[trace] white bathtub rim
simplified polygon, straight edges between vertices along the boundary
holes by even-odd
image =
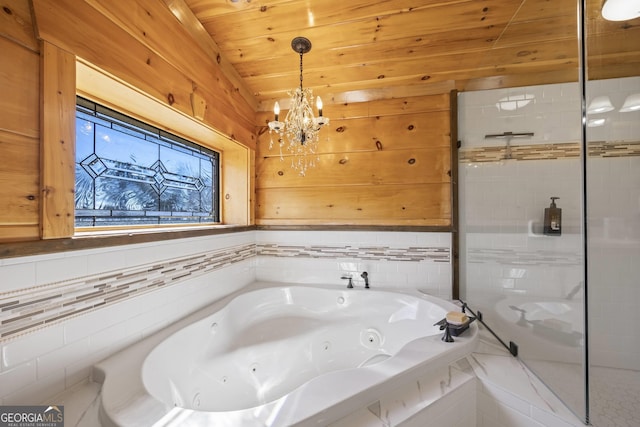
[[[307,287],[343,290],[345,286],[255,282],[189,315],[134,345],[107,358],[94,366],[94,380],[102,383],[100,417],[103,426],[153,425],[165,417],[185,419],[194,425],[213,423],[217,425],[278,425],[323,425],[330,421],[327,417],[338,419],[341,413],[347,414],[374,401],[373,396],[379,396],[391,387],[415,377],[417,372],[421,373],[444,366],[472,352],[477,342],[477,325],[472,324],[470,330],[451,344],[442,342],[439,335],[420,338],[409,343],[395,356],[370,366],[326,373],[309,381],[282,398],[255,408],[224,412],[206,412],[172,407],[151,396],[144,387],[142,376],[142,366],[146,357],[153,349],[167,338],[185,327],[206,317],[221,309],[237,296],[245,292],[272,287]],[[455,304],[411,289],[377,288],[376,290],[410,295],[433,302],[450,310],[460,310]],[[302,408],[294,403],[304,399],[307,392],[313,397],[314,407]],[[356,381],[361,391],[354,393],[352,387],[335,387],[335,381],[345,384]],[[348,292],[367,292],[368,290],[356,288]],[[439,354],[444,348],[444,357]]]

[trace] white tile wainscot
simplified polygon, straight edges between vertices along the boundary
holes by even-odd
[[[239,247],[254,247],[254,232],[237,233],[111,248],[76,251],[45,255],[0,260],[0,308],[0,332],[0,405],[50,404],[52,396],[88,382],[93,365],[98,361],[160,329],[193,311],[255,280],[254,253],[248,258],[236,257],[236,262],[226,262],[227,252]],[[195,270],[187,271],[173,281],[171,276],[161,286],[137,290],[129,296],[116,289],[113,294],[94,292],[92,280],[102,277],[114,277],[112,272],[132,272],[143,277],[146,265],[162,265],[203,253],[214,253],[210,271],[202,272]],[[51,293],[46,301],[39,301],[41,293]],[[221,259],[222,265],[215,265],[217,257]],[[135,283],[125,285],[135,289]],[[118,295],[109,301],[112,294]]]
[[[257,255],[256,268],[256,280],[292,283],[306,283],[347,284],[340,276],[352,275],[355,286],[363,286],[363,280],[359,275],[364,271],[368,271],[371,287],[400,288],[418,289],[429,294],[447,299],[451,299],[451,233],[411,232],[331,231],[257,231],[256,236]]]

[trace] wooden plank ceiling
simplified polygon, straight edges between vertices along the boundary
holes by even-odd
[[[299,85],[299,56],[291,49],[291,40],[297,36],[308,37],[314,46],[304,57],[304,84],[330,103],[355,102],[447,92],[452,89],[469,90],[574,81],[578,81],[578,50],[576,16],[577,0],[321,0],[164,0],[175,13],[180,5],[193,13],[203,34],[208,34],[218,50],[218,62],[233,69],[248,91],[255,96],[259,110],[270,110],[274,100],[287,99],[286,91]],[[593,41],[591,78],[637,75],[640,68],[640,19],[614,23],[603,21],[599,12],[603,0],[587,0],[588,33]]]

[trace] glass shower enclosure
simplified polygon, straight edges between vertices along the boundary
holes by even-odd
[[[557,9],[575,15],[574,36],[562,42],[573,45],[579,66],[561,83],[512,87],[503,89],[461,92],[458,97],[458,135],[461,146],[458,154],[459,202],[460,297],[483,313],[484,320],[504,343],[516,343],[519,358],[583,421],[601,427],[640,426],[640,334],[636,326],[640,320],[640,228],[640,17],[618,22],[602,18],[602,1],[560,0]]]

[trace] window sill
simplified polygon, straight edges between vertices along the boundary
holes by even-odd
[[[110,230],[86,232],[81,232],[70,238],[7,243],[0,243],[0,258],[9,258],[25,256],[39,255],[77,250],[82,250],[134,244],[156,242],[177,239],[190,238],[255,230],[255,226],[235,225],[210,225],[212,226],[176,227],[158,229],[118,230]]]
[[[130,236],[142,234],[149,234],[172,233],[199,231],[204,232],[222,229],[237,228],[237,225],[213,224],[208,225],[178,226],[168,226],[149,228],[150,227],[130,228],[108,228],[96,229],[86,228],[76,232],[72,238],[76,239],[109,236]]]

